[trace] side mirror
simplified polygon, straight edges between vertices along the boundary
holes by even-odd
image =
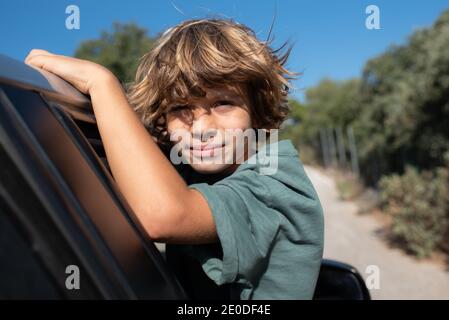
[[[362,277],[355,268],[347,264],[332,260],[323,259],[314,295],[314,300],[371,300],[369,292]]]

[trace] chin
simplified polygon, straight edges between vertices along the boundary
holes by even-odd
[[[232,172],[235,166],[233,159],[234,150],[227,148],[220,150],[224,153],[219,153],[214,156],[209,157],[205,157],[196,155],[190,150],[186,152],[188,159],[186,162],[197,172],[201,174],[217,174],[229,172]],[[184,160],[187,160],[185,157]]]
[[[206,163],[203,163],[199,164],[190,164],[191,167],[197,172],[203,174],[214,174],[221,173],[225,171],[226,171],[232,167],[232,164],[225,164],[227,165],[210,163],[211,164]]]

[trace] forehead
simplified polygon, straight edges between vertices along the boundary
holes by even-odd
[[[188,97],[188,102],[192,102],[199,101],[206,99],[230,99],[237,100],[241,102],[246,102],[246,94],[244,90],[242,85],[223,85],[221,86],[201,86],[200,88],[204,95],[199,95],[193,94]]]
[[[235,86],[228,85],[224,86],[217,86],[205,88],[202,89],[206,92],[206,98],[212,98],[219,97],[226,98],[224,97],[234,98],[238,98],[242,97],[243,93],[242,88],[239,86]]]

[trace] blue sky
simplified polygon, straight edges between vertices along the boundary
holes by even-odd
[[[102,30],[111,30],[113,21],[134,22],[148,29],[151,36],[186,19],[204,17],[215,15],[232,18],[251,27],[258,35],[260,39],[265,39],[274,15],[276,15],[274,30],[275,39],[274,46],[279,46],[285,39],[295,43],[288,65],[291,70],[304,73],[294,84],[298,89],[292,94],[302,100],[304,90],[316,84],[323,78],[344,79],[359,76],[366,61],[384,51],[393,43],[399,44],[404,42],[412,31],[418,28],[429,26],[445,9],[449,9],[449,0],[416,0],[412,1],[398,0],[373,0],[369,1],[361,0],[292,0],[242,1],[232,0],[222,1],[184,0],[159,1],[143,0],[13,0],[0,0],[0,52],[18,59],[23,59],[31,48],[42,48],[59,54],[72,55],[81,41],[98,37]],[[365,8],[371,4],[377,5],[380,10],[381,30],[368,30],[365,26],[366,17]],[[67,30],[65,26],[66,15],[65,8],[73,3],[80,8],[80,30]]]

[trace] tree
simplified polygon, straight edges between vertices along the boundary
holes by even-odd
[[[360,98],[364,107],[357,120],[357,131],[358,139],[361,143],[360,153],[362,164],[376,163],[381,174],[396,172],[402,173],[407,165],[425,169],[443,165],[443,155],[449,148],[449,54],[449,11],[447,9],[431,27],[419,30],[413,33],[406,44],[392,47],[385,53],[369,61],[364,68]],[[377,178],[370,182],[377,182]]]
[[[151,49],[156,40],[147,35],[147,30],[138,26],[133,23],[127,24],[116,23],[114,23],[112,32],[104,31],[101,34],[99,39],[83,41],[74,54],[78,58],[90,60],[100,64],[106,67],[114,73],[121,82],[128,83],[134,80],[138,64],[141,57]]]
[[[351,126],[354,130],[357,144],[362,177],[367,184],[376,185],[382,175],[394,173],[402,174],[407,166],[411,165],[420,169],[430,169],[444,165],[443,155],[449,148],[449,10],[446,10],[432,26],[415,31],[405,44],[392,46],[384,53],[371,59],[366,63],[361,78],[344,81],[323,80],[316,86],[307,90],[302,123],[295,129],[290,127],[289,132],[303,144],[313,145],[318,154],[320,149],[316,142],[316,137],[321,129]]]

